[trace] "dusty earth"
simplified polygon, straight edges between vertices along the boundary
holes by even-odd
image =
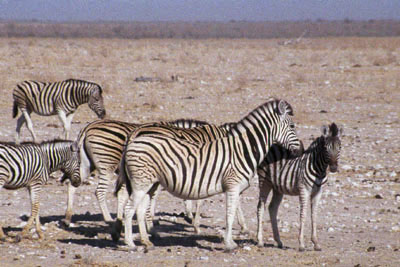
[[[201,235],[197,235],[182,214],[183,202],[163,191],[157,205],[157,216],[160,220],[159,231],[162,237],[154,241],[155,249],[151,251],[126,252],[118,250],[118,244],[112,243],[108,225],[104,223],[94,194],[97,180],[90,177],[78,190],[72,227],[60,228],[66,205],[66,186],[59,183],[60,174],[56,173],[43,191],[40,214],[45,234],[44,241],[30,240],[0,242],[0,266],[95,265],[104,266],[126,265],[213,266],[221,265],[256,266],[296,265],[341,266],[398,266],[400,262],[400,74],[400,38],[337,38],[303,39],[300,43],[284,46],[282,40],[158,40],[82,39],[27,39],[0,39],[0,116],[2,124],[0,135],[1,141],[13,141],[16,121],[11,118],[12,90],[18,82],[29,79],[49,81],[77,78],[97,82],[104,88],[107,111],[110,118],[133,122],[144,122],[185,118],[203,119],[216,124],[238,120],[271,96],[285,99],[293,105],[299,135],[307,146],[319,134],[321,125],[336,122],[344,127],[339,174],[329,174],[329,182],[324,188],[320,211],[318,231],[323,251],[314,252],[310,240],[310,225],[308,220],[306,235],[306,252],[298,252],[299,205],[297,197],[285,197],[279,213],[279,226],[285,249],[279,249],[274,245],[268,215],[265,215],[264,229],[265,247],[256,247],[256,208],[258,196],[257,181],[244,193],[242,200],[250,235],[240,235],[238,225],[234,225],[235,239],[241,247],[230,254],[223,251],[222,237],[225,227],[225,202],[223,194],[206,200],[202,208]],[[29,197],[26,190],[9,191],[3,189],[0,193],[0,221],[6,233],[11,237],[20,232],[30,213]],[[38,137],[42,140],[56,138],[62,131],[58,118],[33,116],[33,121]],[[97,117],[85,105],[79,109],[74,120],[72,137],[75,138],[80,129]],[[110,188],[108,203],[115,217],[116,204]],[[135,77],[152,77],[152,82],[136,82]],[[27,129],[23,128],[23,140],[30,140]]]

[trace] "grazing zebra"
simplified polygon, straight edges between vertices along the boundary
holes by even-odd
[[[338,128],[336,124],[334,123],[329,126],[322,126],[322,136],[318,137],[300,157],[293,157],[286,149],[276,145],[272,146],[266,159],[258,169],[260,196],[257,210],[258,220],[258,224],[257,237],[259,246],[263,246],[262,222],[265,205],[269,192],[273,189],[273,196],[269,207],[269,211],[273,232],[274,239],[281,249],[283,246],[279,234],[277,223],[277,217],[278,209],[284,194],[300,196],[300,221],[299,244],[299,250],[304,252],[304,228],[305,218],[310,200],[311,201],[312,240],[315,250],[321,250],[317,237],[316,228],[317,210],[322,190],[322,185],[327,182],[326,172],[328,167],[331,172],[337,172],[341,145],[340,136],[344,130]]]
[[[78,136],[77,141],[80,151],[80,172],[82,180],[85,180],[92,171],[97,170],[99,179],[97,188],[95,193],[105,221],[110,223],[112,219],[106,203],[106,197],[108,186],[112,180],[121,158],[125,142],[129,133],[142,125],[113,120],[99,120],[89,124],[81,130]],[[168,122],[160,122],[163,124],[169,124],[177,127],[186,128],[191,128],[207,124],[206,122],[195,120],[179,119],[179,120]],[[71,221],[74,195],[77,188],[70,184],[68,186],[68,202],[64,223],[68,226]],[[126,201],[118,197],[118,207],[117,216],[122,221],[123,213],[122,204]],[[120,197],[125,194],[119,194]],[[154,211],[154,203],[152,207]]]
[[[36,141],[36,136],[33,129],[33,125],[30,116],[32,112],[36,113],[42,116],[58,115],[63,124],[64,128],[65,138],[69,139],[69,133],[73,116],[79,105],[88,103],[90,109],[94,111],[99,118],[104,118],[106,114],[103,102],[102,89],[98,84],[80,80],[71,79],[59,82],[47,83],[32,81],[26,81],[19,83],[13,91],[13,97],[14,101],[13,108],[13,119],[18,115],[18,107],[22,114],[17,120],[16,133],[16,143],[19,143],[21,128],[25,121],[35,143]]]
[[[233,126],[225,136],[208,142],[189,142],[185,137],[189,131],[163,125],[143,126],[134,131],[129,138],[121,160],[120,171],[118,183],[125,183],[130,194],[130,201],[125,207],[125,242],[130,249],[136,249],[132,239],[132,218],[136,210],[142,244],[148,248],[153,246],[147,236],[145,224],[145,214],[151,196],[160,184],[169,192],[175,196],[185,199],[201,199],[225,192],[227,201],[227,222],[224,242],[227,250],[235,249],[237,245],[232,238],[232,226],[238,203],[240,193],[250,186],[250,179],[256,175],[257,166],[263,161],[272,143],[279,143],[294,153],[300,150],[300,142],[297,137],[291,117],[293,113],[291,106],[285,101],[272,99],[257,108],[244,118]],[[113,237],[118,236],[117,229],[113,228]]]
[[[48,180],[50,173],[61,169],[64,173],[63,179],[69,179],[74,186],[79,186],[80,182],[80,178],[79,171],[76,171],[79,167],[78,149],[76,144],[71,141],[56,141],[41,142],[41,144],[25,143],[20,145],[16,145],[8,143],[0,143],[0,188],[15,190],[24,187],[28,187],[31,199],[31,216],[28,221],[22,232],[22,236],[26,236],[29,232],[31,226],[36,220],[36,231],[40,239],[44,237],[40,227],[39,214],[39,196],[43,186]],[[0,225],[0,240],[5,240],[5,235]]]

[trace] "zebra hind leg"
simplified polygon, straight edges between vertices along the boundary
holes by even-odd
[[[243,212],[241,208],[240,199],[238,202],[237,210],[237,214],[238,222],[241,228],[241,230],[240,232],[245,235],[248,235],[250,233],[245,220],[244,217]]]
[[[273,191],[273,196],[269,206],[269,211],[272,228],[273,232],[274,240],[276,241],[279,248],[283,248],[283,245],[281,241],[278,227],[277,222],[277,217],[279,206],[283,198],[283,194],[280,193],[276,191]]]
[[[6,236],[4,232],[3,231],[1,223],[0,226],[0,241],[6,241]],[[4,180],[0,180],[0,190],[1,190],[5,182]]]
[[[39,239],[43,239],[43,234],[41,228],[39,217],[39,197],[41,190],[41,185],[39,184],[34,184],[29,187],[29,191],[31,200],[31,215],[27,223],[23,229],[20,236],[18,237],[17,235],[17,240],[19,240],[23,237],[27,237],[29,233],[31,227],[34,221],[36,222],[36,231],[39,237]]]
[[[140,236],[141,243],[145,246],[147,251],[148,250],[155,248],[154,247],[153,243],[149,240],[148,234],[146,228],[146,215],[147,209],[150,203],[150,195],[147,193],[142,199],[142,200],[138,206],[137,211],[137,219],[139,228]]]
[[[113,220],[107,206],[106,200],[106,196],[109,185],[110,182],[113,176],[113,173],[108,172],[104,173],[105,172],[99,172],[99,181],[95,193],[97,199],[105,221],[108,222],[112,222]]]

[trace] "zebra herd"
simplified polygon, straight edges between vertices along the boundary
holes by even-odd
[[[259,106],[238,122],[232,122],[217,126],[201,121],[183,119],[174,121],[138,124],[106,119],[101,87],[95,83],[72,79],[61,82],[49,83],[26,81],[17,85],[13,92],[14,103],[13,114],[14,119],[20,110],[22,114],[17,121],[15,144],[0,142],[0,188],[13,189],[28,187],[31,196],[32,214],[21,234],[26,237],[34,220],[39,238],[43,237],[39,220],[39,195],[51,172],[61,170],[65,173],[61,181],[68,180],[68,201],[64,222],[69,226],[73,213],[73,200],[77,188],[93,171],[97,170],[98,184],[95,193],[105,221],[114,222],[106,204],[106,194],[115,174],[118,174],[115,190],[118,205],[117,218],[112,227],[112,239],[118,242],[123,223],[125,228],[124,242],[129,250],[136,250],[132,235],[132,218],[136,212],[141,242],[147,249],[154,247],[147,234],[157,234],[153,225],[155,202],[161,187],[173,195],[186,201],[189,208],[192,200],[198,200],[193,226],[199,234],[199,211],[201,200],[217,194],[226,193],[226,230],[224,240],[226,251],[238,247],[232,237],[232,226],[236,213],[243,231],[247,230],[239,200],[241,193],[249,187],[251,180],[259,180],[259,202],[257,208],[258,225],[257,234],[258,245],[263,246],[262,223],[266,200],[271,190],[273,194],[269,209],[274,239],[279,247],[283,247],[277,225],[277,213],[284,194],[298,195],[300,199],[300,219],[299,250],[304,250],[304,223],[307,207],[311,200],[312,236],[315,250],[321,250],[317,237],[316,227],[317,209],[328,167],[331,172],[337,172],[340,152],[340,140],[343,130],[334,123],[322,127],[322,134],[304,151],[302,142],[298,139],[292,118],[294,114],[291,105],[284,100],[272,99]],[[82,129],[75,141],[54,140],[37,144],[30,115],[33,112],[43,116],[58,115],[64,126],[64,137],[68,140],[72,118],[78,106],[86,102],[101,120],[90,123]],[[25,122],[35,143],[19,143],[21,128]],[[0,240],[5,240],[6,236],[0,226]]]

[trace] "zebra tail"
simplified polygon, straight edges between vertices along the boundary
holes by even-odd
[[[129,195],[131,195],[132,191],[132,186],[130,180],[127,175],[125,165],[125,150],[122,156],[118,168],[116,172],[119,174],[117,179],[114,194],[116,197],[119,191],[125,183],[128,194]]]
[[[18,106],[16,102],[16,101],[13,102],[13,106],[12,117],[15,118],[16,118],[16,117],[18,114]]]

